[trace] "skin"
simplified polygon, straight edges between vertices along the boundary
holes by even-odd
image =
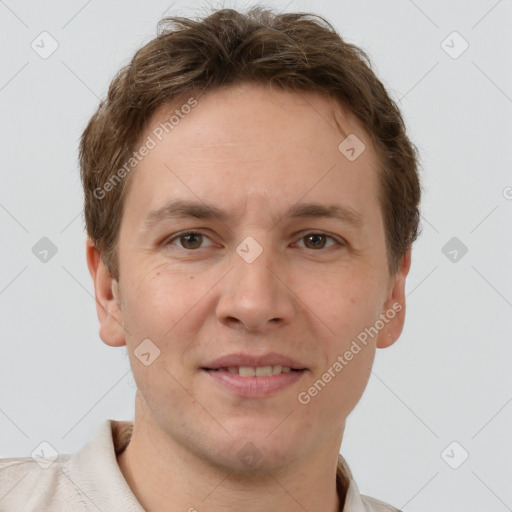
[[[86,243],[87,262],[94,283],[101,338],[108,346],[127,346],[137,388],[134,430],[131,442],[118,461],[123,475],[147,512],[200,511],[337,511],[340,505],[335,486],[336,466],[346,420],[366,388],[376,349],[392,345],[402,332],[405,312],[405,280],[411,263],[408,251],[395,275],[389,275],[383,217],[377,195],[378,157],[365,130],[347,110],[316,93],[293,93],[254,84],[240,84],[201,96],[196,107],[136,166],[125,201],[118,245],[120,280],[114,282],[90,239]],[[199,367],[220,356],[236,352],[263,354],[273,351],[293,357],[309,369],[298,382],[265,398],[240,398],[211,381]],[[395,303],[403,308],[308,404],[298,403],[297,394],[308,389],[350,346],[359,333],[374,324]],[[224,222],[212,219],[167,219],[146,233],[142,227],[146,214],[174,198],[202,201],[230,211],[230,217]],[[359,228],[334,218],[283,219],[284,211],[298,202],[347,205],[361,214],[362,224]],[[345,137],[337,128],[334,115],[346,134],[356,134],[367,148],[354,162],[349,161],[337,148]],[[250,265],[236,253],[237,245],[251,235],[264,250]],[[133,354],[143,339],[150,339],[160,349],[160,356],[146,367]],[[257,466],[246,466],[236,454],[249,441],[262,454]],[[152,118],[144,138],[175,109],[177,105],[161,107]],[[171,237],[188,230],[204,235],[202,239]],[[312,238],[311,233],[326,234],[335,238]]]

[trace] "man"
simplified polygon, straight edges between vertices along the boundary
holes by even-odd
[[[85,193],[86,255],[95,290],[101,338],[108,346],[127,346],[137,390],[134,422],[105,421],[95,437],[75,455],[63,455],[51,465],[30,459],[4,459],[0,471],[2,487],[12,489],[0,504],[0,510],[102,510],[164,512],[191,511],[389,511],[398,509],[360,494],[340,450],[347,417],[357,404],[368,382],[376,349],[388,347],[399,338],[405,319],[405,282],[418,229],[420,189],[415,148],[407,138],[399,111],[369,67],[361,50],[344,42],[326,21],[311,15],[279,14],[256,8],[245,14],[222,9],[201,20],[177,19],[164,21],[160,35],[141,49],[113,81],[107,97],[89,123],[81,139],[81,172]]]

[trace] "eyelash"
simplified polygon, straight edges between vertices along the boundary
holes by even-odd
[[[204,237],[209,239],[209,237],[203,233],[199,231],[186,231],[175,235],[171,238],[167,238],[164,242],[164,246],[172,245],[172,242],[188,235],[200,235]],[[308,236],[315,235],[321,235],[325,236],[335,242],[335,245],[342,247],[346,246],[345,242],[340,240],[333,236],[326,233],[314,231],[311,231],[304,234],[300,239],[301,240]],[[312,251],[316,251],[325,250],[334,247],[333,245],[329,247],[323,247],[319,249],[308,249]],[[179,247],[179,248],[189,252],[194,252],[202,248],[194,249],[188,249],[183,247]]]

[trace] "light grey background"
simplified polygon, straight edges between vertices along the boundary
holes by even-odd
[[[411,137],[421,150],[423,185],[423,232],[415,247],[407,289],[407,321],[402,337],[391,349],[379,350],[368,389],[348,421],[342,448],[362,492],[404,508],[407,512],[512,511],[512,376],[511,372],[512,282],[511,262],[512,178],[512,0],[450,1],[375,0],[266,2],[287,11],[312,11],[326,16],[347,40],[359,45],[370,54],[378,75],[402,108]],[[127,63],[136,49],[155,35],[156,23],[163,14],[198,14],[184,2],[69,0],[39,2],[0,0],[0,130],[1,156],[0,221],[2,240],[0,275],[1,354],[0,363],[0,457],[28,455],[44,439],[62,453],[76,451],[106,418],[132,419],[134,389],[125,348],[108,348],[99,338],[92,283],[85,262],[81,187],[77,164],[77,144],[81,133],[118,68]],[[59,48],[45,60],[30,47],[45,30],[58,42]],[[48,237],[59,251],[44,264],[31,250],[42,237]],[[469,250],[453,263],[453,247],[441,250],[452,237],[457,237]],[[457,470],[448,466],[459,462],[464,449],[470,456]],[[227,2],[223,5],[243,7],[247,2]],[[454,440],[461,445],[443,452]],[[464,39],[470,47],[455,59],[464,47]]]

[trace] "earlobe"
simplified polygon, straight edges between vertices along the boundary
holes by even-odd
[[[117,281],[112,276],[103,262],[99,251],[92,240],[88,237],[86,241],[86,257],[89,270],[93,281],[95,294],[97,315],[100,323],[100,337],[104,343],[110,346],[122,346],[126,344],[119,288]]]
[[[392,279],[392,285],[384,306],[383,314],[387,320],[387,324],[378,335],[376,343],[377,348],[387,348],[397,341],[403,329],[405,321],[406,302],[405,301],[405,288],[406,278],[410,269],[411,261],[411,248],[409,248],[402,259],[400,267]]]

